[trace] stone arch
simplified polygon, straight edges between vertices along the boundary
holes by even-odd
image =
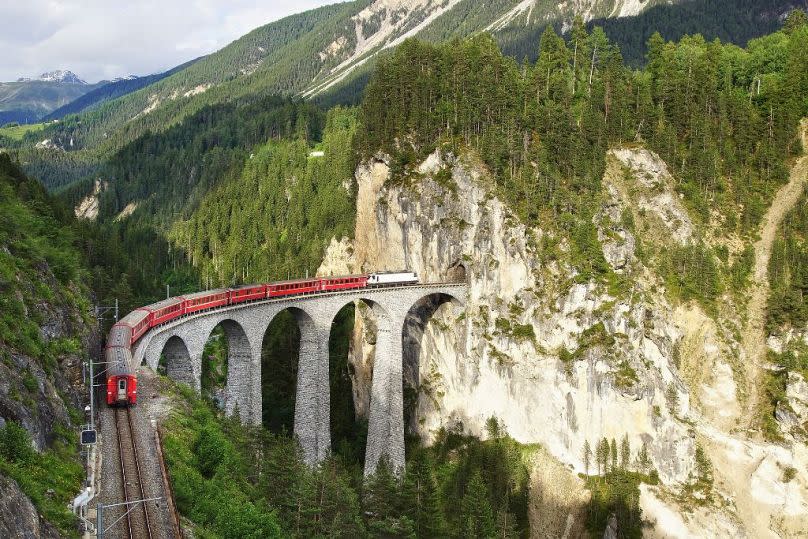
[[[215,329],[221,326],[223,330],[227,345],[227,375],[224,396],[224,407],[226,415],[232,415],[237,412],[242,422],[250,424],[253,420],[254,398],[252,388],[252,377],[254,373],[252,351],[250,341],[245,330],[239,322],[231,319],[225,319],[220,321],[207,331],[205,342],[209,340]]]
[[[418,421],[416,416],[420,383],[420,361],[422,340],[428,324],[435,314],[447,306],[458,307],[462,305],[459,299],[452,295],[445,293],[432,293],[422,297],[411,306],[404,319],[401,336],[402,340],[402,378],[404,401],[405,429],[409,428],[410,432],[414,434],[413,430]]]
[[[298,306],[287,306],[271,311],[266,320],[259,337],[258,359],[261,366],[262,423],[268,429],[274,432],[280,432],[288,428],[288,432],[293,431],[297,394],[297,373],[302,350],[302,335],[313,331],[314,323],[310,315]],[[263,393],[268,386],[272,389],[267,393]]]
[[[390,314],[378,301],[365,297],[359,297],[346,301],[336,300],[329,325],[328,345],[330,405],[329,423],[333,448],[342,458],[361,463],[365,460],[366,439],[362,422],[368,420],[370,407],[373,373],[377,346],[380,330],[384,332],[390,327]]]
[[[330,310],[321,305],[306,305],[301,301],[299,305],[286,304],[271,316],[267,323],[264,335],[279,314],[285,311],[293,316],[300,333],[294,403],[294,420],[293,432],[301,447],[304,459],[308,464],[313,465],[325,459],[330,451],[329,413],[330,403],[328,369],[328,325]]]
[[[172,335],[165,343],[162,348],[161,357],[165,358],[166,366],[166,375],[173,380],[177,382],[186,384],[193,388],[197,388],[197,380],[195,376],[188,345],[180,336]]]

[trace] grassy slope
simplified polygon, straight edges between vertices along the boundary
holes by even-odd
[[[40,131],[45,128],[45,124],[41,123],[35,124],[28,124],[4,127],[0,127],[0,137],[5,137],[17,141],[22,140],[27,133],[34,133]]]

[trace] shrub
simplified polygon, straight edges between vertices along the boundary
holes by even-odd
[[[3,458],[11,462],[24,463],[30,461],[33,455],[32,442],[29,434],[22,426],[12,421],[7,423],[5,427],[0,430],[0,446]]]

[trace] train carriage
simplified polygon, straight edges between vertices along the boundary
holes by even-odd
[[[153,327],[170,321],[184,314],[184,308],[185,302],[183,298],[179,297],[177,298],[170,298],[144,307],[141,309],[150,312],[150,320],[149,327]]]
[[[107,372],[107,395],[106,399],[108,405],[135,405],[137,401],[137,379],[132,365],[132,355],[129,347],[107,347],[104,354]]]
[[[322,279],[322,291],[333,291],[350,289],[361,288],[366,286],[368,279],[368,275],[351,275],[347,276],[327,277]]]
[[[228,305],[229,289],[215,289],[202,292],[181,296],[180,299],[184,300],[184,314],[189,314],[214,308]]]
[[[321,279],[317,278],[311,279],[303,279],[284,281],[267,284],[267,297],[278,297],[290,295],[307,294],[321,291]]]
[[[150,327],[151,316],[149,311],[142,309],[138,309],[128,314],[113,326],[126,326],[131,330],[130,339],[130,345],[133,345]]]
[[[133,331],[131,327],[118,321],[111,329],[105,344],[105,348],[118,347],[123,347],[130,348],[134,342],[132,338]]]
[[[228,303],[235,304],[267,298],[267,284],[258,284],[256,285],[245,285],[229,289],[230,298]]]

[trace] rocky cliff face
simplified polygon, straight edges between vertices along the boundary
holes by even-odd
[[[60,534],[48,522],[41,518],[31,501],[20,489],[16,482],[4,476],[0,475],[0,517],[0,537],[33,539],[42,538],[59,538]]]
[[[774,528],[793,533],[800,527],[797,515],[808,515],[804,480],[783,481],[782,469],[805,466],[805,445],[787,449],[749,441],[730,433],[742,412],[732,355],[737,346],[727,330],[694,304],[671,305],[661,280],[637,255],[638,242],[661,249],[703,241],[674,190],[666,165],[646,150],[622,149],[609,153],[601,206],[593,219],[605,257],[623,284],[617,288],[579,279],[566,254],[571,249],[565,238],[553,234],[554,227],[525,227],[497,196],[482,166],[471,157],[436,151],[404,178],[391,178],[387,159],[381,155],[357,168],[357,216],[355,240],[333,241],[320,272],[361,271],[407,268],[417,272],[423,281],[436,281],[463,274],[470,287],[463,310],[441,305],[423,329],[414,320],[410,327],[411,353],[405,359],[406,384],[419,389],[408,427],[429,441],[439,427],[461,425],[465,431],[484,436],[486,418],[497,416],[517,441],[540,444],[563,472],[585,472],[584,443],[593,447],[601,438],[628,439],[634,456],[644,445],[663,487],[643,487],[643,509],[660,533],[668,524],[693,533],[771,534]],[[356,406],[360,413],[367,412],[374,345],[372,321],[360,310],[352,354]],[[694,512],[683,492],[697,500],[705,494],[691,491],[697,474],[696,449],[699,445],[713,463],[721,504],[700,504]],[[584,494],[545,491],[543,499],[565,499],[561,517],[554,516],[559,535],[580,525],[580,507],[587,499]],[[740,474],[728,463],[740,458]],[[575,484],[571,478],[544,484]],[[552,524],[538,517],[533,526]]]
[[[98,335],[95,328],[85,320],[86,314],[78,312],[75,308],[52,303],[36,295],[33,289],[27,290],[23,287],[20,291],[21,296],[38,298],[32,303],[27,303],[25,316],[40,320],[40,338],[45,348],[39,356],[24,352],[0,342],[0,426],[9,421],[14,421],[22,425],[29,433],[36,451],[41,451],[51,444],[58,434],[56,430],[70,426],[76,427],[77,413],[80,408],[83,385],[81,360],[89,351],[98,351]],[[41,286],[57,289],[60,285],[44,266],[39,273]]]

